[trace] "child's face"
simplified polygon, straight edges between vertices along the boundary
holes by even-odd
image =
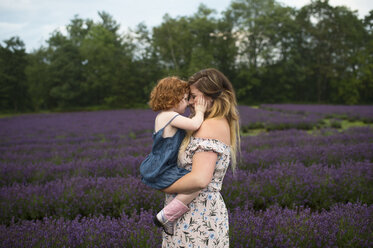
[[[179,103],[175,110],[176,112],[180,114],[184,114],[185,111],[188,105],[188,96],[190,95],[186,94],[185,94],[183,98]]]

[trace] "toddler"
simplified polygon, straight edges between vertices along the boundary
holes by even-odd
[[[151,187],[157,189],[165,189],[190,171],[177,166],[177,158],[180,145],[185,136],[185,130],[195,131],[199,128],[204,119],[204,114],[207,104],[203,97],[198,98],[195,107],[195,115],[192,119],[182,116],[188,106],[189,92],[189,87],[188,83],[176,77],[167,77],[160,80],[151,92],[149,104],[153,111],[160,111],[155,119],[155,131],[152,136],[153,140],[152,151],[141,164],[140,171],[142,178],[142,182]],[[179,194],[154,217],[155,224],[161,227],[168,235],[173,235],[175,221],[190,209],[186,206],[198,195],[199,191],[189,194]]]

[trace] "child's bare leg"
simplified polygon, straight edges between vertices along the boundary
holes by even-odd
[[[200,191],[196,191],[198,192],[194,192],[189,194],[177,194],[176,198],[180,201],[186,205],[187,205],[192,201],[199,195]]]

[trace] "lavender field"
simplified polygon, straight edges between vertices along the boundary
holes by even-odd
[[[139,165],[151,148],[152,141],[151,136],[155,114],[149,110],[114,110],[106,111],[23,115],[0,119],[0,247],[161,247],[161,231],[152,224],[152,215],[163,206],[163,194],[143,185],[140,180]],[[230,247],[373,247],[373,106],[278,105],[263,105],[258,108],[240,106],[242,132],[240,161],[235,174],[230,169],[225,177],[222,193],[229,211],[230,223]]]

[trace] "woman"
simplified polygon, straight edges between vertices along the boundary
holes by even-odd
[[[239,145],[239,119],[235,94],[232,84],[221,72],[215,69],[205,69],[194,74],[189,80],[191,95],[189,102],[192,112],[197,98],[203,96],[208,103],[208,107],[205,113],[205,120],[199,129],[193,133],[188,132],[180,148],[179,157],[179,166],[191,171],[167,188],[163,190],[166,194],[166,205],[172,200],[176,193],[188,193],[201,190],[200,194],[189,204],[190,210],[177,220],[174,227],[174,236],[163,234],[163,247],[229,247],[229,227],[227,210],[220,192],[224,176],[230,162],[234,170],[236,162],[236,152]]]

